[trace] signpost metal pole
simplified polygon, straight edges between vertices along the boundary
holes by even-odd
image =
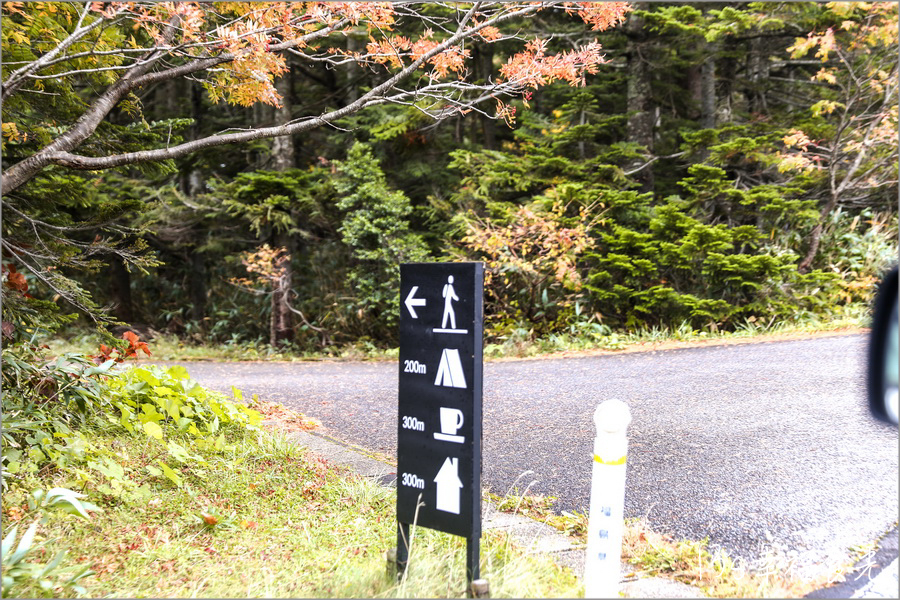
[[[480,538],[478,537],[467,539],[467,579],[470,586],[471,586],[472,582],[480,578]]]
[[[409,551],[409,544],[410,528],[409,524],[398,522],[397,548],[396,553],[396,572],[398,580],[402,577],[408,563]]]

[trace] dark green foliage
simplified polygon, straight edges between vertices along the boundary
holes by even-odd
[[[841,101],[841,86],[809,80],[823,65],[812,53],[795,61],[787,48],[813,31],[840,30],[847,18],[863,23],[864,11],[841,13],[838,6],[804,3],[641,4],[633,16],[641,18],[640,28],[618,27],[596,34],[577,22],[548,14],[534,20],[530,34],[547,38],[549,51],[565,50],[586,37],[599,39],[609,61],[578,88],[559,83],[538,88],[517,106],[516,125],[493,124],[476,110],[435,124],[415,105],[377,105],[294,140],[296,169],[270,171],[271,141],[209,149],[171,163],[97,174],[51,169],[3,200],[4,261],[26,274],[32,299],[3,290],[3,319],[12,325],[10,343],[26,343],[38,332],[65,324],[74,308],[94,315],[119,302],[112,267],[117,259],[127,266],[134,320],[197,342],[267,343],[273,304],[265,291],[253,294],[233,282],[248,275],[241,259],[264,244],[287,247],[291,258],[291,306],[299,312],[290,344],[308,351],[359,340],[386,346],[396,339],[398,263],[435,258],[501,260],[495,270],[509,279],[489,292],[487,323],[498,337],[517,330],[543,336],[587,325],[627,329],[656,326],[732,329],[749,320],[792,319],[808,311],[823,315],[846,303],[865,301],[875,278],[896,256],[896,182],[859,183],[824,217],[829,181],[828,170],[779,171],[785,136],[797,128],[814,140],[832,140],[840,128],[839,110],[829,113],[818,102]],[[201,137],[222,129],[271,124],[272,110],[212,103],[195,82],[167,82],[129,95],[83,146],[85,154],[126,151]],[[18,124],[18,134],[4,137],[4,158],[13,163],[54,138],[84,108],[78,85],[108,84],[115,72],[99,71],[86,76],[45,80],[45,94],[14,95],[3,107],[5,120]],[[590,243],[575,256],[579,285],[556,280],[538,254],[501,261],[510,248],[487,250],[465,240],[475,226],[513,235],[525,208],[552,231],[585,226]],[[325,106],[344,107],[380,81],[381,70],[326,68],[292,61],[294,117]],[[651,135],[636,142],[629,123],[636,111],[628,88],[636,77],[627,60],[638,53],[650,77],[642,103],[652,115]],[[514,45],[477,43],[469,49],[493,60],[471,65],[473,80],[497,78]],[[803,276],[798,270],[816,224],[821,225],[821,247]],[[56,17],[42,17],[41,26],[57,29],[73,7],[62,5]],[[32,59],[28,44],[14,45],[3,61]],[[703,68],[711,66],[712,87],[702,88]],[[895,48],[887,44],[878,50],[891,55],[885,70],[895,63]],[[704,114],[703,100],[711,100],[715,114]],[[101,36],[124,35],[111,26]],[[56,268],[43,269],[45,253]]]
[[[212,182],[211,198],[219,198],[226,214],[243,220],[255,234],[264,240],[279,233],[309,238],[314,236],[315,228],[327,226],[327,218],[320,198],[323,175],[321,171],[306,171],[293,169],[286,171],[258,171],[242,173],[228,183]]]
[[[154,266],[153,257],[146,254],[147,245],[138,228],[130,226],[133,214],[146,207],[141,200],[142,185],[113,172],[100,177],[88,177],[55,169],[51,169],[19,190],[4,197],[4,216],[2,227],[5,255],[21,272],[28,272],[34,287],[32,295],[57,298],[64,310],[79,309],[100,319],[104,314],[80,279],[85,273],[94,274],[103,269],[112,256],[118,257],[132,268],[143,269]],[[44,303],[41,310],[49,318],[54,309]]]
[[[609,219],[607,225],[597,229],[598,246],[585,257],[588,287],[605,322],[617,327],[632,329],[648,325],[676,327],[685,321],[698,328],[729,329],[751,316],[777,316],[784,318],[799,310],[812,308],[810,295],[816,287],[829,278],[820,273],[801,276],[796,273],[796,255],[771,246],[754,225],[729,226],[723,223],[710,225],[693,216],[689,207],[693,202],[674,196],[655,206],[649,194],[624,193],[624,201],[631,218],[626,226]],[[618,206],[617,193],[608,191],[603,197],[614,215]]]
[[[172,187],[158,193],[162,201],[152,218],[157,221],[158,245],[167,264],[158,271],[154,285],[151,278],[135,278],[136,285],[150,288],[142,293],[144,315],[157,314],[157,326],[201,341],[252,342],[265,339],[271,307],[266,296],[250,293],[231,282],[248,276],[241,262],[242,252],[250,251],[258,244],[290,243],[293,272],[291,303],[307,320],[299,324],[294,342],[300,348],[314,349],[325,343],[350,341],[364,337],[376,340],[391,340],[397,320],[396,289],[399,279],[399,262],[426,260],[429,255],[421,236],[409,229],[412,207],[404,193],[392,189],[368,146],[357,144],[352,147],[346,160],[306,170],[254,171],[239,174],[232,181],[211,180],[209,192],[189,199]],[[201,323],[192,312],[190,263],[194,254],[202,256],[206,289],[207,312]]]
[[[456,201],[484,220],[500,224],[508,221],[512,205],[548,206],[561,201],[571,216],[585,209],[594,217],[591,232],[594,244],[578,260],[588,294],[584,301],[608,326],[627,329],[655,326],[677,327],[686,321],[695,328],[732,329],[748,318],[789,318],[805,310],[821,311],[829,304],[815,295],[835,288],[835,275],[816,272],[804,276],[797,274],[798,253],[790,248],[798,241],[789,234],[802,229],[817,217],[814,202],[803,197],[803,187],[766,184],[745,187],[736,185],[728,170],[753,168],[765,174],[770,160],[762,149],[771,143],[768,138],[743,136],[744,129],[732,127],[686,135],[689,145],[703,145],[710,151],[708,162],[691,164],[677,184],[682,194],[657,199],[656,194],[635,192],[619,164],[634,157],[621,145],[594,147],[595,158],[568,158],[549,150],[569,138],[570,119],[561,111],[557,120],[545,124],[556,131],[535,148],[529,139],[518,153],[456,151],[452,165],[464,175]],[[579,316],[573,312],[555,325],[562,328]],[[521,289],[508,289],[509,303]],[[529,327],[538,323],[529,317]]]
[[[334,187],[338,198],[336,207],[343,213],[340,229],[341,239],[353,258],[347,278],[347,287],[352,291],[353,303],[364,320],[376,319],[379,327],[370,332],[377,338],[392,338],[399,318],[399,304],[397,300],[399,285],[399,264],[405,262],[422,262],[428,260],[428,253],[422,238],[409,230],[408,218],[412,209],[408,199],[403,193],[390,188],[378,163],[365,145],[357,143],[350,150],[346,161],[337,163]]]

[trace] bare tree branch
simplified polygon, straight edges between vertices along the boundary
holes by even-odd
[[[350,104],[323,114],[307,116],[285,125],[212,135],[173,146],[105,156],[86,156],[75,153],[80,144],[93,134],[99,124],[121,99],[138,87],[212,70],[216,66],[241,59],[242,54],[225,52],[215,56],[192,58],[183,64],[153,70],[168,57],[183,51],[172,44],[180,22],[174,18],[167,26],[164,43],[152,47],[127,66],[113,66],[72,70],[62,74],[44,75],[36,73],[52,62],[64,60],[59,55],[75,41],[84,38],[89,30],[82,26],[54,50],[16,72],[10,82],[17,85],[8,88],[9,95],[27,79],[65,76],[125,69],[123,75],[94,100],[72,127],[36,153],[9,167],[2,175],[2,188],[5,193],[15,190],[51,164],[75,169],[96,170],[143,162],[173,159],[209,147],[302,133],[324,125],[333,125],[335,121],[372,105],[388,103],[405,103],[429,97],[434,103],[445,102],[447,106],[435,111],[425,109],[425,113],[439,120],[451,113],[469,109],[496,96],[518,93],[524,89],[524,81],[511,80],[484,86],[474,86],[463,81],[425,84],[404,91],[398,87],[430,60],[483,30],[509,20],[526,16],[558,3],[549,2],[523,5],[500,3],[475,3],[457,17],[452,30],[446,20],[432,19],[445,31],[454,33],[433,48],[394,73],[386,80]],[[350,24],[349,18],[341,18],[329,25],[300,37],[271,44],[269,52],[298,51],[313,42],[333,34]],[[343,65],[351,57],[347,54],[305,53],[311,59]],[[420,16],[414,7],[418,2],[392,4],[396,13]],[[376,61],[377,55],[370,54],[352,58],[361,63]],[[463,95],[475,93],[476,98],[464,100]],[[104,20],[99,19],[87,27],[95,27]],[[255,32],[271,31],[273,28],[258,28]],[[79,53],[67,58],[85,55]],[[473,22],[477,14],[480,20]]]
[[[0,97],[4,103],[22,84],[29,75],[45,65],[76,42],[80,40],[93,30],[104,23],[104,19],[99,19],[86,26],[82,27],[83,22],[89,11],[90,2],[86,2],[74,32],[53,49],[45,54],[35,61],[10,74],[3,83]]]

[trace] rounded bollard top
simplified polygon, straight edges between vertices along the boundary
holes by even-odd
[[[618,399],[602,401],[597,407],[594,414],[594,421],[598,433],[603,432],[612,434],[619,433],[624,433],[632,419],[628,404]]]

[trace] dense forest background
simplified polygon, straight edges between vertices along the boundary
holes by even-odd
[[[835,314],[850,304],[867,302],[881,273],[897,260],[897,3],[633,3],[624,22],[599,31],[561,11],[503,22],[496,37],[465,40],[464,74],[470,82],[493,82],[521,49],[518,36],[542,39],[548,52],[565,52],[596,38],[606,61],[577,81],[546,81],[505,104],[486,103],[436,118],[414,102],[377,103],[302,134],[206,148],[172,159],[88,171],[52,166],[3,197],[4,333],[7,342],[33,338],[35,328],[80,327],[104,316],[200,343],[270,343],[309,351],[362,340],[381,347],[396,344],[400,262],[480,259],[487,263],[486,329],[491,338],[684,326],[709,332]],[[162,79],[140,87],[112,108],[89,142],[92,156],[202,138],[218,131],[264,127],[346,107],[383,82],[396,65],[311,60],[299,53],[285,52],[286,70],[273,83],[283,99],[280,106],[217,97],[198,77]],[[76,69],[31,83],[33,93],[3,97],[3,169],[36,153],[80,116],[80,101],[97,83]],[[42,54],[41,27],[71,32],[79,6],[3,3],[3,77]],[[362,27],[329,42],[349,54],[366,46],[369,33]],[[415,38],[429,25],[423,17],[396,20],[393,31]]]

